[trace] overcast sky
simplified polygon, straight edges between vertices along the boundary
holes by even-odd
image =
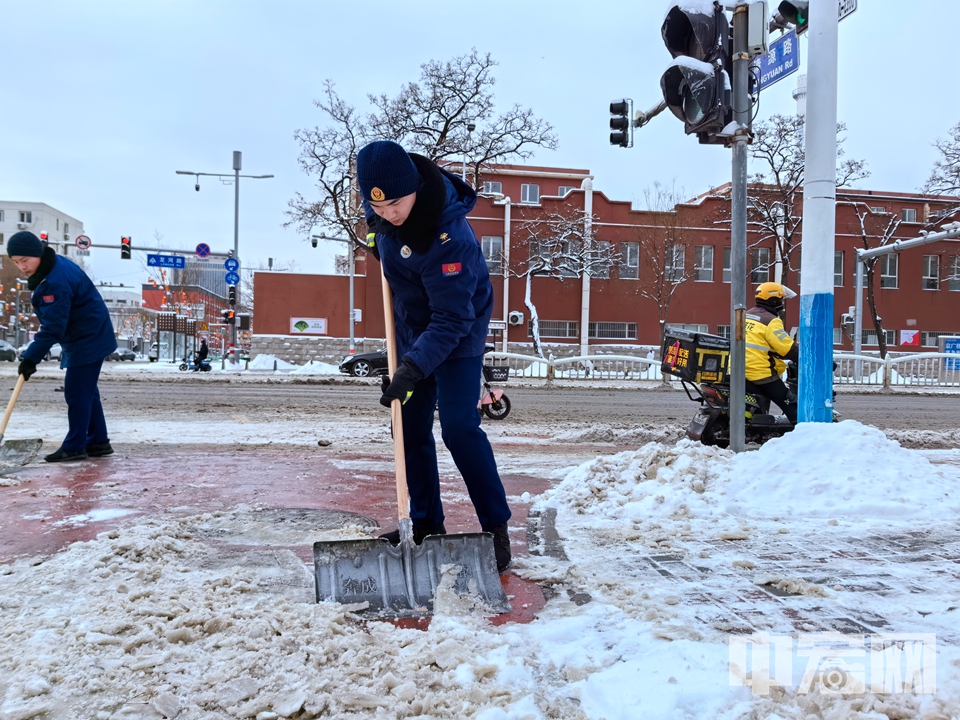
[[[671,59],[660,38],[660,24],[671,2],[590,0],[453,2],[368,2],[212,0],[62,1],[6,0],[3,15],[4,104],[0,120],[0,199],[44,202],[79,219],[94,242],[119,244],[120,235],[132,235],[135,247],[157,246],[188,249],[203,241],[220,251],[233,247],[234,191],[214,178],[201,178],[201,192],[193,191],[194,178],[174,174],[176,170],[232,174],[232,151],[243,151],[243,174],[275,174],[275,179],[240,181],[240,257],[245,267],[295,260],[300,271],[329,270],[331,251],[313,250],[306,238],[283,226],[288,201],[298,192],[313,197],[312,182],[298,169],[294,131],[324,122],[314,104],[326,78],[333,79],[342,98],[365,110],[367,93],[395,95],[403,83],[418,79],[420,64],[478,50],[497,59],[495,96],[501,109],[520,102],[553,124],[561,147],[536,154],[534,164],[590,169],[595,187],[613,199],[641,201],[644,189],[656,181],[674,183],[691,196],[730,179],[730,150],[698,144],[668,112],[638,132],[631,150],[608,145],[608,104],[613,98],[632,97],[639,110],[660,101],[659,77]],[[865,0],[840,26],[839,118],[848,125],[847,156],[865,159],[872,176],[860,185],[880,190],[916,192],[928,176],[937,153],[931,144],[960,120],[955,49],[936,29],[945,1],[915,0],[908,7],[890,0]],[[142,252],[123,262],[117,250],[94,249],[89,260],[96,280],[136,283],[146,278]],[[795,110],[795,74],[762,92],[758,119]],[[807,42],[801,41],[802,72],[806,67]]]

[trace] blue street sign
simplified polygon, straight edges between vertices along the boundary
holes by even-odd
[[[196,246],[196,254],[202,258],[206,257],[210,254],[211,250],[208,244],[205,243],[201,243]]]
[[[758,67],[759,89],[763,89],[771,85],[798,70],[800,65],[799,44],[795,31],[792,29],[769,44],[768,52],[758,57]]]
[[[950,354],[954,354],[958,355],[958,359],[948,358],[944,358],[944,370],[955,370],[960,369],[960,337],[948,337],[944,339],[944,352]]]
[[[154,254],[148,254],[148,267],[175,268],[181,269],[185,267],[185,258],[181,256],[174,256]]]
[[[224,264],[224,268],[229,272],[235,272],[239,269],[240,265],[239,261],[234,258],[228,258]]]
[[[226,284],[229,286],[235,286],[239,284],[240,279],[239,275],[235,272],[228,272],[225,277]]]

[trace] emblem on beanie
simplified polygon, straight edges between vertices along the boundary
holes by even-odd
[[[412,252],[409,246],[404,245],[401,249],[401,256],[404,258],[408,258],[411,256]]]
[[[374,201],[381,201],[385,199],[385,195],[383,191],[378,187],[374,187],[370,192],[371,198]]]

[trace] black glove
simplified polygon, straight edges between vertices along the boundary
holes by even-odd
[[[18,369],[18,374],[24,376],[24,380],[28,380],[37,370],[37,364],[31,360],[25,358],[21,360]]]
[[[404,405],[412,394],[416,383],[423,378],[423,374],[417,366],[410,360],[405,358],[394,374],[393,378],[389,379],[385,376],[381,381],[383,392],[380,402],[384,407],[390,407],[393,399],[400,399]]]

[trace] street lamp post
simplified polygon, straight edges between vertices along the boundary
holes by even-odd
[[[462,168],[462,180],[466,183],[467,151],[468,147],[464,147],[464,156]],[[467,124],[467,146],[469,146],[469,144],[472,132],[475,130],[476,126],[472,121]]]
[[[320,239],[338,242],[345,242],[347,246],[349,273],[349,355],[355,354],[355,304],[354,293],[355,259],[353,241],[347,239],[330,237],[322,235],[312,235],[310,239],[315,240]]]
[[[241,175],[242,163],[242,153],[238,151],[233,151],[233,173],[232,177],[235,188],[234,237],[233,258],[240,263],[238,242],[239,234],[239,182],[241,177],[253,179],[271,179],[275,175]],[[209,176],[230,180],[232,175],[217,173],[208,173],[188,171],[176,171],[176,174],[191,175],[196,177],[195,191],[200,191],[199,176]],[[231,364],[238,363],[237,348],[237,324],[235,313],[234,322],[231,326]],[[237,304],[239,303],[240,293],[239,283],[236,289]],[[242,266],[237,269],[240,273]]]

